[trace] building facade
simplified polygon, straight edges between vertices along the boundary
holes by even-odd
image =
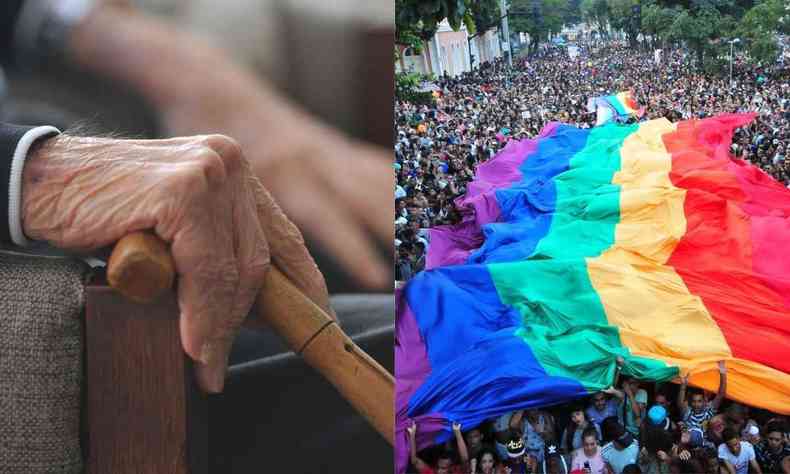
[[[453,31],[446,19],[445,20],[440,23],[437,31],[433,38],[423,44],[423,48],[418,55],[411,48],[399,47],[399,59],[396,63],[396,70],[416,72],[441,76],[445,74],[454,77],[478,67],[481,63],[491,61],[502,56],[501,42],[496,28],[474,36],[470,38],[465,26],[458,31]]]

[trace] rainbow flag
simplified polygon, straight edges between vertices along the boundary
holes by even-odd
[[[597,112],[596,127],[610,122],[614,120],[624,120],[631,116],[642,117],[645,111],[644,107],[640,107],[629,91],[624,92],[620,92],[614,95],[604,96],[589,99],[587,107],[589,112]]]
[[[790,191],[759,169],[728,155],[733,131],[753,119],[753,113],[674,123],[661,119],[630,125],[611,124],[586,130],[553,122],[534,140],[513,141],[491,161],[479,166],[466,195],[455,201],[465,219],[455,226],[432,229],[427,270],[415,276],[397,295],[396,338],[396,459],[401,473],[409,462],[405,426],[418,422],[418,449],[449,439],[453,420],[468,428],[510,411],[567,402],[611,385],[618,355],[625,359],[623,374],[663,382],[690,371],[690,385],[717,391],[719,379],[716,361],[725,360],[728,370],[727,397],[790,415]]]

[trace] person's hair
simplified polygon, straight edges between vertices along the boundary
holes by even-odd
[[[442,449],[437,454],[435,459],[434,464],[438,463],[438,461],[444,459],[449,459],[452,463],[454,460],[454,453],[451,451],[446,449]]]
[[[765,427],[764,432],[766,434],[773,432],[785,433],[787,431],[787,427],[783,422],[776,420],[778,421],[772,421],[768,423]]]
[[[487,447],[483,447],[478,453],[475,457],[478,464],[478,468],[481,465],[483,456],[486,454],[492,455],[494,462],[495,467],[500,464],[499,457],[496,451],[491,448]]]
[[[574,435],[579,426],[578,424],[571,419],[568,426],[566,430],[566,437],[565,441],[567,448],[569,451],[573,448],[572,444],[573,444]],[[571,414],[578,411],[581,411],[583,416],[586,421],[588,419],[584,410],[581,406],[577,405],[570,406],[570,412]]]
[[[739,437],[738,433],[733,429],[729,427],[728,427],[723,430],[722,435],[722,439],[725,443],[728,441]]]
[[[585,428],[582,434],[582,440],[583,440],[590,436],[594,437],[597,442],[598,438],[598,434],[595,428],[591,426],[587,426],[589,427]]]
[[[689,394],[688,396],[689,400],[693,399],[696,396],[701,396],[703,399],[704,402],[704,394],[701,390],[695,389],[691,389],[693,390],[689,390]]]
[[[601,424],[601,428],[602,442],[606,443],[616,438],[621,434],[620,430],[622,426],[620,424],[617,416],[611,416],[603,420]]]
[[[642,439],[644,447],[650,454],[654,455],[659,451],[663,451],[667,452],[671,451],[673,444],[672,435],[661,427],[645,425],[642,432]]]
[[[638,464],[629,464],[624,467],[622,471],[622,474],[642,474],[642,471]]]
[[[712,447],[706,447],[701,450],[700,450],[699,454],[703,460],[717,459],[718,461],[718,453],[716,449]]]

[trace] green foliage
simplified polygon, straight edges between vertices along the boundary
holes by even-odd
[[[475,34],[474,27],[473,8],[477,2],[470,0],[396,0],[395,4],[396,14],[396,42],[402,38],[402,32],[410,30],[415,31],[425,40],[430,39],[438,28],[438,24],[446,18],[453,30],[458,31],[464,23],[471,34]]]
[[[433,79],[431,76],[419,73],[403,72],[398,72],[395,76],[395,95],[398,100],[403,100],[420,105],[430,105],[435,101],[431,92],[421,92],[419,89],[422,83]]]
[[[790,5],[783,0],[763,0],[747,11],[741,21],[740,25],[745,36],[751,33],[766,33],[773,32],[786,34],[790,34]]]
[[[480,0],[472,2],[471,9],[472,17],[476,31],[482,33],[494,27],[499,25],[502,14],[500,9],[498,0]]]
[[[717,9],[709,5],[690,10],[680,7],[676,8],[677,14],[667,33],[666,38],[673,41],[683,41],[695,53],[698,67],[703,68],[715,69],[717,62],[712,59],[705,62],[706,57],[714,58],[727,53],[728,46],[725,40],[732,37],[738,24],[732,16],[723,14]]]
[[[582,0],[580,5],[582,18],[589,23],[596,25],[601,32],[606,31],[609,17],[609,8],[606,0]]]
[[[651,36],[663,42],[668,40],[670,27],[681,10],[680,7],[671,8],[652,3],[642,6],[642,32]]]
[[[529,34],[531,39],[531,46],[536,46],[538,42],[547,40],[550,35],[557,34],[561,32],[568,5],[567,0],[512,0],[510,4],[509,10],[515,12],[521,12],[521,14],[514,14],[509,17],[509,23],[510,29],[514,32],[520,32]],[[530,14],[523,14],[523,12],[533,12],[534,1],[538,1],[538,7],[540,11],[540,19]]]
[[[578,24],[582,22],[581,0],[568,0],[565,10],[563,20],[566,25],[574,25]]]
[[[639,31],[638,24],[631,9],[638,4],[638,0],[606,0],[609,16],[609,22],[612,27],[617,30],[624,31],[633,45],[635,44]]]
[[[777,57],[778,49],[775,38],[776,33],[790,34],[790,4],[783,6],[783,0],[763,0],[747,11],[739,23],[736,33],[744,42],[751,58],[758,62],[771,62]]]

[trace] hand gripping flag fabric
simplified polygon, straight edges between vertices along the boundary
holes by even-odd
[[[418,449],[450,439],[452,421],[468,428],[510,411],[566,403],[611,385],[618,355],[625,359],[623,373],[650,381],[669,381],[681,373],[690,373],[690,385],[717,391],[719,359],[727,362],[729,398],[790,415],[790,239],[790,191],[756,167],[728,155],[733,131],[753,119],[752,113],[673,123],[663,119],[628,125],[611,124],[586,130],[553,122],[535,140],[511,141],[494,159],[479,166],[466,194],[455,201],[464,218],[456,225],[432,229],[426,271],[417,274],[396,296],[396,455],[398,471],[404,472],[409,458],[405,427],[414,421],[418,426]]]

